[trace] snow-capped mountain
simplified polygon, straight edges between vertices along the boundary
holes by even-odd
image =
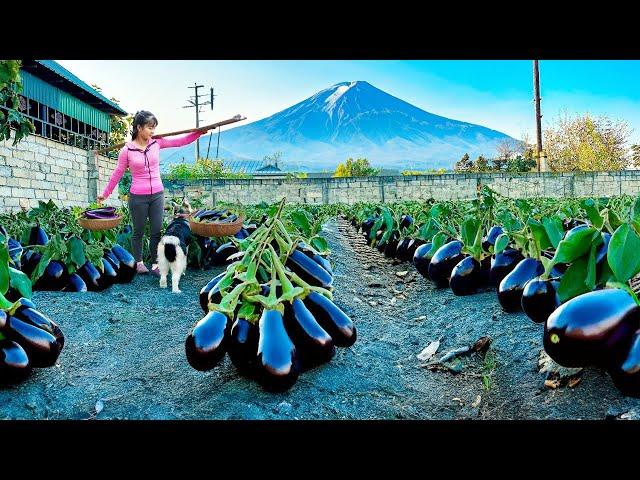
[[[364,81],[340,83],[321,91],[299,103],[264,119],[222,132],[220,144],[229,159],[249,158],[257,160],[281,150],[284,168],[306,171],[331,170],[348,158],[366,157],[373,166],[398,169],[452,168],[455,162],[466,152],[473,158],[478,155],[493,156],[500,141],[512,138],[507,135],[485,127],[432,114],[391,95]],[[193,161],[195,148],[186,146],[184,156],[167,150],[165,155]],[[209,142],[209,136],[200,139],[201,155]],[[215,131],[212,145],[217,141]]]

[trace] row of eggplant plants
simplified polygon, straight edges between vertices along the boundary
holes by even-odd
[[[9,238],[3,230],[0,234],[0,387],[17,383],[27,378],[34,368],[47,368],[55,364],[64,346],[64,334],[57,324],[41,311],[37,309],[31,298],[32,294],[32,285],[29,277],[12,265],[9,252],[10,248]],[[19,297],[13,302],[6,297],[10,290],[17,292]]]
[[[227,353],[240,374],[256,380],[267,391],[285,391],[293,386],[302,372],[330,361],[334,355],[337,347],[349,347],[356,341],[357,331],[353,322],[333,301],[333,269],[327,257],[329,252],[326,241],[319,233],[322,218],[302,209],[284,210],[284,199],[255,221],[254,228],[246,238],[234,241],[236,252],[226,259],[227,269],[215,277],[200,290],[200,303],[206,315],[190,330],[185,342],[186,357],[191,367],[201,371],[209,370],[219,363]]]
[[[353,224],[358,226],[370,243],[388,256],[404,260],[411,260],[419,272],[440,287],[449,286],[455,295],[470,295],[480,290],[495,289],[504,312],[523,311],[534,322],[544,324],[543,343],[545,350],[558,364],[569,367],[599,366],[607,369],[618,389],[625,395],[640,396],[640,312],[638,299],[628,283],[640,270],[640,198],[545,200],[531,201],[506,199],[485,188],[478,199],[471,202],[435,203],[422,212],[413,212],[427,221],[418,227],[408,213],[397,217],[390,208],[378,206],[356,207],[347,215]]]
[[[77,222],[78,217],[85,215],[87,211],[79,208],[60,208],[52,201],[39,203],[38,207],[16,214],[7,214],[0,216],[1,231],[9,236],[9,250],[12,266],[20,270],[30,277],[34,290],[47,290],[73,292],[101,291],[116,283],[129,283],[136,274],[134,258],[129,251],[120,245],[121,241],[129,243],[132,232],[130,225],[126,224],[119,233],[114,230],[99,232],[95,232],[83,229]],[[11,300],[17,298],[18,292],[10,290],[7,297]]]

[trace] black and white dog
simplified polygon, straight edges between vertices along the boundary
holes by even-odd
[[[160,275],[160,288],[167,288],[167,275],[170,269],[172,273],[172,293],[181,293],[179,286],[179,282],[182,275],[186,273],[187,263],[188,247],[191,241],[191,231],[189,222],[185,217],[180,217],[175,219],[169,224],[165,233],[158,245],[157,256]]]

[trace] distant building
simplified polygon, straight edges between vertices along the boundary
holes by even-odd
[[[256,178],[284,179],[288,175],[284,172],[276,165],[266,165],[252,172],[252,175]]]

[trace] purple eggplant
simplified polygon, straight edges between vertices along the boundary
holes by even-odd
[[[526,284],[532,279],[540,275],[544,272],[544,267],[541,261],[533,258],[525,258],[519,262],[511,272],[503,278],[498,287],[498,299],[504,311],[509,312],[515,312],[522,310],[522,295]]]
[[[185,341],[185,350],[188,362],[195,369],[201,371],[211,370],[224,356],[227,349],[228,337],[228,319],[226,315],[217,311],[211,311],[200,320],[195,325],[189,333]]]
[[[343,347],[349,347],[355,343],[357,336],[357,329],[353,322],[341,309],[325,296],[317,292],[312,291],[304,300],[304,304],[311,313],[318,323],[332,338],[336,346]]]
[[[296,348],[286,332],[282,314],[276,310],[264,309],[259,321],[259,335],[256,364],[256,379],[266,391],[279,392],[289,389],[296,381],[299,375],[300,367]]]
[[[295,346],[299,356],[302,368],[306,369],[329,361],[335,355],[335,348],[333,340],[326,330],[321,327],[302,300],[296,298],[290,303],[285,304],[285,311],[284,320],[285,328]]]
[[[20,345],[14,341],[7,339],[2,339],[0,342],[0,384],[12,384],[17,383],[23,380],[29,375],[32,370],[28,355]]]

